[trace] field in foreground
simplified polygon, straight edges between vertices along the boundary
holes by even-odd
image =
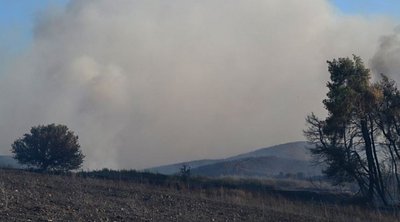
[[[213,188],[205,189],[185,189],[181,186],[172,187],[144,184],[132,181],[84,178],[72,175],[68,176],[48,175],[16,170],[0,170],[0,221],[7,221],[400,221],[392,212],[376,211],[346,204],[342,205],[317,201],[307,201],[295,200],[281,195],[277,192],[263,193],[256,193],[238,189]]]

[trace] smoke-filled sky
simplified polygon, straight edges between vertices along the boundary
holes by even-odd
[[[325,84],[329,77],[326,60],[358,54],[376,73],[383,72],[400,81],[400,42],[397,25],[399,21],[388,13],[357,14],[342,10],[328,0],[228,0],[161,0],[143,1],[121,0],[71,0],[45,7],[35,14],[30,37],[20,37],[18,29],[8,32],[3,43],[19,37],[22,45],[0,45],[0,94],[0,153],[9,154],[10,144],[34,125],[53,123],[65,124],[79,135],[83,151],[86,156],[85,168],[140,168],[195,159],[224,157],[276,144],[303,139],[304,117],[312,111],[324,116],[322,101],[326,93]]]

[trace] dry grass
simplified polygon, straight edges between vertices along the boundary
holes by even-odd
[[[400,221],[393,213],[376,211],[350,205],[342,206],[334,204],[298,201],[272,193],[266,194],[259,194],[242,190],[221,188],[190,190],[186,189],[177,190],[172,188],[115,180],[106,180],[65,176],[46,175],[21,171],[5,170],[0,170],[0,217],[2,221],[155,221]]]

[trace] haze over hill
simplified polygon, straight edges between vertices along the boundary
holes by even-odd
[[[283,144],[270,147],[258,149],[254,151],[222,159],[189,161],[146,169],[149,171],[165,174],[175,174],[179,172],[180,168],[184,165],[191,167],[191,171],[194,175],[209,176],[230,176],[253,177],[265,177],[276,176],[280,174],[294,174],[301,173],[305,176],[312,176],[321,175],[322,170],[322,166],[315,166],[311,161],[311,156],[309,150],[312,144],[302,141]]]
[[[4,155],[0,155],[0,167],[11,168],[19,168],[21,167],[18,163],[13,157]]]
[[[293,142],[282,144],[276,145],[269,147],[257,149],[257,150],[246,153],[241,154],[231,157],[230,157],[225,160],[233,160],[246,158],[251,157],[257,157],[272,156],[282,158],[293,159],[305,161],[310,161],[311,157],[309,149],[313,146],[312,145],[304,141],[296,141],[298,142]]]
[[[219,162],[202,166],[195,168],[191,171],[193,175],[213,177],[227,176],[236,177],[271,177],[293,175],[299,175],[299,177],[309,177],[322,175],[322,168],[319,166],[314,166],[308,161],[293,159],[282,158],[274,156],[264,156],[260,157],[249,157],[238,159]]]

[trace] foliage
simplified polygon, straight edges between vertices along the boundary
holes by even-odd
[[[394,81],[383,75],[380,82],[374,83],[370,81],[371,75],[369,69],[365,68],[361,58],[353,55],[353,59],[341,58],[328,61],[328,69],[330,73],[330,80],[327,84],[328,89],[327,98],[322,101],[329,115],[322,121],[313,113],[306,117],[308,128],[304,132],[306,138],[316,146],[310,151],[320,162],[324,162],[327,166],[324,172],[329,177],[337,184],[348,182],[356,182],[359,186],[361,194],[371,202],[379,198],[385,206],[391,202],[398,201],[400,197],[392,195],[400,192],[400,181],[398,173],[400,136],[400,94],[397,89]]]
[[[31,128],[30,133],[24,134],[24,136],[14,141],[11,151],[14,155],[14,158],[21,164],[36,168],[43,171],[66,171],[78,169],[82,166],[84,156],[81,151],[77,136],[64,125],[59,125],[51,124],[46,126],[42,125],[36,126]]]

